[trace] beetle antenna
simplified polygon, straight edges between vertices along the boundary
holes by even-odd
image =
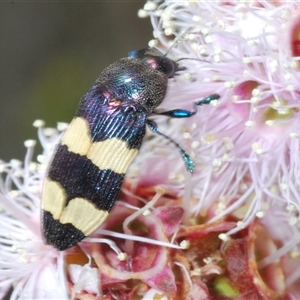
[[[205,60],[194,58],[180,58],[175,61],[177,64],[178,61],[185,60],[191,60],[200,61],[204,62],[211,63],[211,62]]]
[[[179,41],[183,39],[183,38],[187,32],[189,30],[185,30],[182,34],[174,39],[173,43],[166,52],[163,56],[167,56],[174,47]]]
[[[185,35],[187,34],[188,30],[185,30],[181,35],[176,38],[175,39],[173,43],[165,53],[163,56],[167,56],[180,40],[182,40]],[[207,62],[211,63],[208,61],[195,58],[180,58],[175,61],[176,62],[183,60],[193,60]]]

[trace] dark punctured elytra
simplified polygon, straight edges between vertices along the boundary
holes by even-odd
[[[193,116],[197,111],[197,106],[208,103],[219,98],[217,94],[212,95],[194,103],[195,109],[191,111],[177,109],[161,112],[154,111],[160,105],[166,95],[168,79],[173,77],[178,70],[178,64],[154,49],[145,49],[137,51],[132,51],[127,58],[122,58],[104,69],[92,87],[81,100],[76,114],[62,138],[52,159],[44,185],[42,196],[42,220],[44,240],[46,244],[51,244],[59,250],[68,249],[96,230],[105,220],[117,199],[126,171],[136,156],[145,136],[146,125],[154,132],[166,138],[177,147],[188,170],[192,173],[195,167],[193,162],[188,155],[178,144],[158,130],[156,123],[148,118],[153,113],[176,118],[187,118]]]

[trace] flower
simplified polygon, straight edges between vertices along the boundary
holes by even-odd
[[[198,108],[197,116],[180,122],[172,121],[172,127],[162,120],[158,121],[160,130],[181,141],[196,163],[196,169],[190,183],[187,178],[178,193],[187,200],[184,204],[185,211],[184,224],[187,225],[200,217],[204,218],[204,222],[216,222],[231,215],[237,216],[237,225],[228,231],[226,237],[232,237],[257,222],[267,227],[270,237],[279,243],[279,247],[270,257],[269,262],[284,257],[292,256],[295,264],[299,255],[299,151],[299,55],[299,17],[300,4],[293,2],[263,1],[147,1],[144,9],[139,12],[140,16],[150,15],[153,26],[155,39],[148,44],[167,52],[173,59],[184,58],[178,62],[185,68],[170,84],[169,92],[163,104],[166,109],[173,107],[192,107],[191,103],[214,93],[221,94],[221,99],[212,107]],[[169,184],[179,184],[184,176],[175,158],[168,161],[172,167],[172,172],[169,177]],[[285,274],[287,286],[291,288],[299,283],[299,272],[290,268]],[[161,145],[154,139],[147,143],[147,148],[157,149]],[[143,168],[147,169],[147,160],[143,160]],[[280,219],[280,227],[275,225],[275,221]],[[183,137],[175,136],[176,132],[181,132]],[[266,265],[266,258],[259,265]]]
[[[1,241],[0,252],[0,293],[1,299],[13,286],[13,290],[10,299],[67,299],[67,291],[64,283],[65,279],[63,257],[63,255],[55,250],[45,246],[42,241],[40,229],[40,194],[42,182],[45,175],[46,161],[38,163],[32,161],[34,147],[36,142],[28,139],[25,143],[27,151],[24,163],[17,160],[12,160],[8,163],[0,161],[0,202],[1,206],[0,219],[1,228],[0,237]],[[54,136],[51,129],[42,131],[40,127],[39,132],[40,140],[45,147],[48,142],[52,148],[55,144],[48,135]],[[41,122],[37,121],[34,125],[41,126]],[[40,160],[44,157],[40,155]]]
[[[0,214],[0,223],[3,229],[0,233],[0,289],[2,297],[13,285],[12,298],[54,298],[103,299],[294,299],[300,298],[299,247],[300,238],[299,217],[299,155],[300,143],[299,100],[299,19],[300,3],[268,1],[197,1],[148,1],[138,15],[151,17],[155,39],[149,42],[178,62],[180,69],[177,76],[169,81],[168,93],[160,108],[164,110],[179,108],[194,110],[193,103],[217,92],[222,98],[206,106],[197,108],[197,114],[191,118],[176,120],[154,115],[160,131],[177,142],[191,155],[196,167],[193,176],[187,172],[177,150],[162,136],[148,134],[137,158],[128,171],[119,199],[103,226],[80,244],[62,253],[43,243],[39,228],[40,191],[47,166],[56,144],[67,124],[59,124],[58,129],[43,128],[43,122],[35,121],[39,137],[44,150],[37,163],[32,163],[34,142],[26,141],[27,153],[23,165],[15,159],[9,163],[1,162],[0,201],[3,208]]]

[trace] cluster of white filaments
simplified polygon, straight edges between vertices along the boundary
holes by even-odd
[[[300,232],[299,212],[300,208],[300,152],[299,57],[292,52],[292,44],[300,35],[297,25],[300,7],[296,1],[280,4],[269,1],[221,1],[148,1],[139,12],[140,17],[150,16],[154,30],[154,39],[149,42],[149,46],[157,48],[178,62],[181,68],[177,76],[169,81],[168,95],[160,107],[165,110],[179,108],[194,110],[193,103],[211,94],[217,93],[221,96],[219,100],[198,108],[198,112],[194,117],[178,120],[159,116],[154,117],[159,126],[159,130],[180,144],[195,162],[196,168],[193,176],[184,170],[184,164],[179,154],[167,140],[154,134],[145,143],[127,175],[133,185],[145,180],[163,187],[167,191],[175,191],[182,197],[185,212],[183,225],[193,224],[193,217],[203,217],[209,222],[217,221],[230,213],[240,219],[235,228],[218,236],[221,240],[228,241],[231,235],[257,219],[269,229],[271,234],[285,246],[258,263],[262,267],[288,253],[295,258],[299,256]],[[45,172],[54,150],[67,124],[59,123],[57,129],[44,128],[44,121],[35,121],[43,153],[37,157],[37,163],[32,161],[35,141],[25,141],[27,152],[24,162],[13,160],[8,163],[0,161],[0,241],[0,299],[13,284],[14,290],[11,299],[24,298],[67,298],[62,255],[52,248],[43,244],[40,232],[40,195]],[[126,260],[128,253],[122,252],[112,240],[116,238],[126,239],[128,249],[133,240],[178,249],[189,249],[189,240],[183,240],[179,245],[172,242],[176,237],[176,231],[169,242],[163,240],[137,237],[131,233],[128,225],[134,217],[147,217],[165,191],[157,187],[157,192],[143,208],[134,207],[120,201],[116,204],[135,211],[124,220],[124,234],[106,230],[98,231],[111,239],[86,238],[86,241],[108,244],[120,261]],[[300,277],[299,270],[287,277],[286,283],[291,284]]]
[[[63,256],[51,248],[44,245],[41,237],[40,214],[40,197],[42,184],[47,166],[54,148],[59,138],[58,130],[43,128],[43,121],[35,121],[34,126],[39,128],[38,133],[40,141],[44,149],[44,153],[38,157],[38,163],[33,158],[36,141],[32,140],[27,140],[24,144],[27,149],[24,161],[22,162],[14,159],[9,162],[0,161],[0,201],[1,205],[0,220],[0,225],[1,229],[0,236],[1,243],[0,252],[0,295],[1,299],[9,289],[13,287],[13,289],[10,299],[18,299],[21,297],[29,299],[51,297],[56,298],[67,299],[67,293],[64,283],[65,279],[63,261]]]
[[[173,187],[180,187],[183,196],[192,195],[192,199],[187,202],[185,208],[189,216],[187,220],[196,215],[210,215],[210,221],[215,221],[232,212],[241,219],[238,226],[230,231],[229,235],[247,226],[256,218],[263,220],[269,213],[278,216],[287,232],[280,234],[281,241],[298,240],[293,245],[285,248],[286,252],[293,250],[296,254],[300,236],[299,212],[300,208],[300,143],[299,80],[300,72],[298,50],[292,49],[294,43],[299,37],[299,20],[300,4],[294,1],[281,3],[270,1],[163,1],[148,1],[139,12],[140,17],[150,16],[154,30],[154,38],[148,45],[156,47],[175,60],[185,58],[178,63],[185,68],[170,84],[167,97],[163,103],[163,108],[168,109],[180,108],[193,109],[193,102],[217,92],[222,98],[209,107],[199,107],[197,115],[189,119],[165,121],[157,118],[160,130],[180,143],[196,162],[196,170],[189,184],[185,178],[183,165],[175,151],[171,151],[171,146],[159,138],[150,140],[143,151],[141,164],[146,167],[145,153],[152,149],[159,156],[167,152],[170,172],[169,181]],[[161,164],[161,159],[157,158],[157,164]]]
[[[67,127],[68,123],[58,123],[57,128],[44,127],[45,123],[41,120],[36,120],[32,125],[38,129],[38,138],[43,150],[42,154],[38,154],[36,162],[34,155],[34,151],[36,144],[36,140],[26,140],[24,144],[27,150],[24,161],[13,159],[9,162],[0,161],[0,224],[1,228],[0,235],[1,246],[0,251],[0,295],[1,299],[13,286],[11,299],[17,299],[23,297],[32,299],[49,297],[63,299],[67,299],[64,256],[63,252],[59,252],[51,246],[44,245],[42,237],[40,218],[41,191],[48,166],[50,161],[63,133]],[[140,215],[146,216],[151,214],[153,207],[165,191],[158,187],[153,199],[141,209],[121,201],[118,204],[133,211],[124,221],[124,233],[115,232],[110,230],[101,229],[97,232],[109,238],[86,237],[85,242],[106,244],[114,251],[118,260],[123,261],[127,259],[127,253],[122,251],[113,240],[117,238],[126,240],[127,245],[136,241],[169,248],[182,249],[187,247],[183,240],[181,245],[166,241],[164,235],[157,239],[136,236],[129,230],[129,223]],[[73,293],[77,292],[90,285],[85,282],[88,275],[89,281],[97,280],[98,276],[90,266],[91,261],[83,267],[71,265],[69,270],[74,282]],[[99,284],[92,291],[100,296]],[[124,191],[132,197],[137,197],[129,191]]]

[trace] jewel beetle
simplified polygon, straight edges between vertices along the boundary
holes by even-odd
[[[148,118],[165,98],[167,87],[168,79],[173,77],[179,69],[177,62],[168,58],[157,50],[148,48],[143,50],[132,51],[127,58],[122,58],[105,68],[89,91],[82,98],[76,113],[58,145],[49,167],[42,194],[42,228],[45,244],[51,244],[59,250],[68,249],[95,231],[105,220],[117,199],[127,169],[137,154],[142,144],[146,129],[146,125],[154,132],[163,136],[177,147],[189,171],[193,173],[194,165],[191,159],[178,144],[158,130],[156,123]],[[156,113],[175,118],[186,118],[195,114],[197,105],[206,104],[220,97],[217,93],[195,103],[195,109],[191,111],[178,109]]]

